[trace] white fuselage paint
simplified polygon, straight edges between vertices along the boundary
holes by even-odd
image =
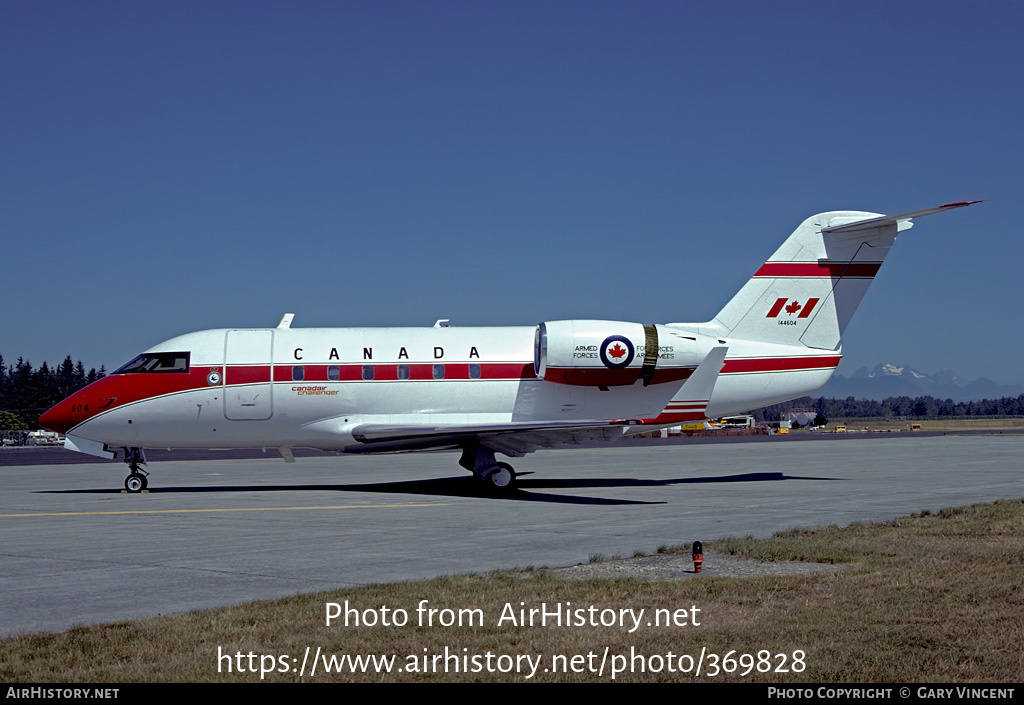
[[[217,373],[212,382],[121,403],[84,421],[70,431],[77,437],[114,445],[175,448],[312,447],[333,450],[361,450],[349,430],[365,423],[398,425],[495,424],[536,421],[643,418],[656,427],[671,424],[671,418],[658,418],[681,384],[633,385],[603,389],[546,382],[533,376],[535,327],[494,328],[369,328],[210,330],[179,336],[151,348],[146,352],[190,352],[192,372]],[[740,412],[816,391],[828,380],[839,357],[836,352],[729,339],[729,353],[705,414],[709,418]],[[771,361],[809,359],[810,367],[785,370],[757,370],[777,363],[737,365],[737,361]],[[160,375],[123,374],[106,378],[111,386],[146,382]],[[268,367],[269,381],[238,383],[246,372]],[[409,365],[412,379],[397,379],[397,365]],[[363,365],[375,368],[375,380],[361,379]],[[333,365],[344,379],[330,380],[323,373]],[[445,378],[433,379],[433,365],[444,365]],[[301,367],[306,379],[292,380],[292,369]],[[479,379],[468,376],[469,365],[480,366]]]

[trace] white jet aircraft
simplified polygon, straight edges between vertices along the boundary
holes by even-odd
[[[496,461],[496,453],[518,458],[538,448],[617,438],[662,427],[738,413],[813,393],[827,382],[841,359],[841,336],[899,232],[911,228],[911,219],[970,205],[973,201],[895,215],[842,211],[823,213],[807,218],[709,323],[648,324],[593,320],[554,321],[526,327],[454,328],[436,324],[431,328],[291,328],[292,314],[286,314],[277,328],[208,330],[179,336],[151,348],[117,370],[65,399],[40,417],[40,425],[67,435],[66,448],[111,459],[118,445],[130,470],[124,486],[132,493],[147,487],[143,448],[275,448],[291,463],[295,446],[356,454],[461,448],[460,464],[497,490],[513,489],[516,476],[511,464]]]

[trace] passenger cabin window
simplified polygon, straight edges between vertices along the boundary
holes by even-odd
[[[339,381],[341,376],[340,373],[340,367],[336,365],[328,366],[328,381]]]
[[[408,380],[410,377],[410,370],[409,365],[398,365],[398,378],[401,380]]]
[[[469,364],[469,377],[472,379],[479,379],[481,376],[481,368],[479,364]]]
[[[189,372],[190,352],[170,352],[168,353],[145,353],[138,356],[126,364],[114,371],[114,374],[141,373],[166,373]]]
[[[304,381],[304,366],[292,366],[292,381]]]
[[[445,366],[442,364],[434,364],[432,372],[434,379],[445,379]]]
[[[374,367],[371,365],[362,365],[362,379],[367,381],[374,380]]]

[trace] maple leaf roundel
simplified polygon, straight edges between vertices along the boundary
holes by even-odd
[[[614,335],[616,336],[610,336],[604,340],[600,347],[600,357],[603,364],[610,369],[616,370],[624,368],[632,362],[634,357],[634,348],[630,340],[623,336]]]

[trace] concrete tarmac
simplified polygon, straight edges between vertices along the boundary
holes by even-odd
[[[289,465],[278,458],[150,462],[150,493],[138,495],[120,493],[125,473],[121,463],[0,466],[0,634],[35,631],[62,631],[76,625],[179,612],[356,585],[516,567],[572,565],[599,553],[608,557],[730,535],[766,535],[793,527],[884,520],[914,512],[1024,495],[1024,436],[1010,436],[879,437],[818,442],[724,443],[543,451],[512,461],[520,475],[520,493],[492,498],[459,467],[454,452],[376,456],[307,457]]]

